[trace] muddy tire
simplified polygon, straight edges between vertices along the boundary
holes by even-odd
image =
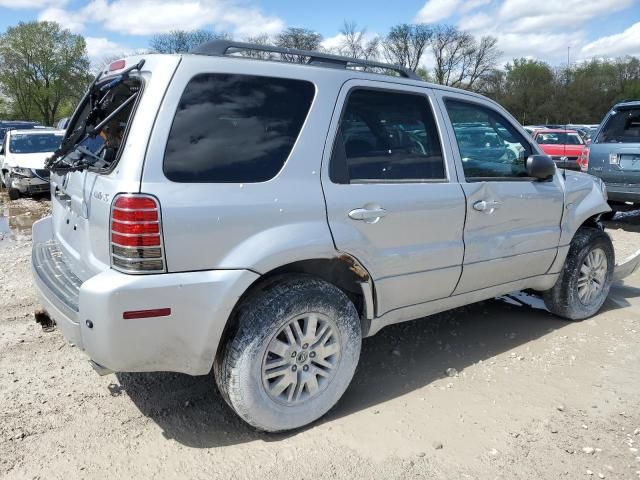
[[[223,398],[243,420],[260,430],[274,432],[299,428],[320,418],[334,406],[346,390],[354,374],[359,358],[362,336],[360,320],[356,309],[348,297],[334,285],[309,275],[296,275],[265,284],[252,293],[239,308],[237,329],[227,340],[214,365],[214,374]]]
[[[8,191],[8,195],[10,200],[18,200],[20,197],[20,191],[14,188],[9,188]]]
[[[600,229],[582,227],[576,234],[571,244],[562,272],[553,288],[543,293],[544,302],[549,311],[568,320],[581,320],[591,317],[599,311],[607,297],[611,286],[615,262],[614,250],[610,237]]]

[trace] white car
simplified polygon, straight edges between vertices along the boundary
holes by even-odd
[[[8,190],[10,200],[16,200],[21,195],[29,195],[49,192],[49,171],[44,168],[45,161],[59,148],[65,131],[51,129],[47,130],[39,129],[31,129],[29,130],[12,130],[7,133],[0,149],[0,181]]]

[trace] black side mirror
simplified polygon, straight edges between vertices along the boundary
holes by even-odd
[[[526,167],[528,176],[541,180],[547,180],[553,177],[556,171],[556,164],[549,155],[530,155],[526,161]]]

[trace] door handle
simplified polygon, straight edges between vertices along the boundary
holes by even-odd
[[[491,213],[501,206],[501,202],[491,200],[489,201],[483,200],[477,202],[473,204],[473,208],[477,211]]]
[[[355,220],[364,221],[367,223],[374,223],[378,222],[380,218],[384,217],[386,214],[386,209],[379,207],[374,208],[360,208],[352,210],[348,214],[351,219]]]

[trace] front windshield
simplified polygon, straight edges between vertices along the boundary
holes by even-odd
[[[574,133],[555,132],[551,133],[541,133],[537,135],[536,140],[538,144],[553,145],[581,145],[584,143],[578,133]]]
[[[9,150],[12,153],[21,154],[40,153],[53,152],[59,148],[63,137],[62,134],[44,133],[40,133],[36,134],[11,134]]]
[[[640,143],[640,108],[628,108],[612,112],[597,138],[596,143]]]

